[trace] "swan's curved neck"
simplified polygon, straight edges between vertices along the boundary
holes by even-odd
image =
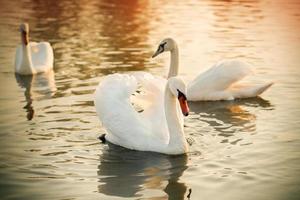
[[[21,32],[21,40],[23,45],[28,45],[29,41],[29,38],[28,33],[24,32]]]
[[[180,121],[177,110],[177,100],[171,92],[169,88],[169,84],[166,85],[165,94],[165,113],[168,126],[169,134],[170,138],[168,146],[168,148],[171,152],[180,154],[186,152],[188,148],[187,142],[185,138],[183,127],[183,125]]]
[[[29,43],[28,33],[23,33],[22,31],[21,36],[22,45],[21,46],[22,50],[21,65],[19,71],[22,74],[34,74],[35,72],[35,70],[32,65],[31,52],[30,48]]]
[[[176,43],[174,43],[174,48],[170,51],[171,57],[170,67],[169,69],[168,78],[175,76],[179,75],[178,74],[179,66],[179,51]]]

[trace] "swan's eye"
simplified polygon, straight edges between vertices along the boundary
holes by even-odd
[[[164,52],[165,48],[165,46],[167,42],[162,43],[160,44],[158,49],[158,53],[160,53]]]
[[[187,100],[186,95],[183,93],[178,89],[177,88],[178,94],[178,99],[181,98],[183,98],[183,100]]]
[[[152,59],[153,58],[162,53],[163,51],[164,53],[165,47],[165,46],[167,42],[163,42],[165,43],[161,43],[158,47],[157,51],[152,55]]]
[[[163,52],[165,47],[165,46],[167,42],[165,42],[161,44],[160,43],[159,48],[161,48]]]

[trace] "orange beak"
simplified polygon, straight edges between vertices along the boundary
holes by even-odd
[[[182,113],[184,116],[188,116],[189,112],[189,109],[186,98],[185,96],[179,96],[178,98],[180,105],[181,111],[182,109]]]

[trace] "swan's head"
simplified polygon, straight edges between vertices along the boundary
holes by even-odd
[[[29,27],[28,23],[24,23],[20,24],[20,25],[19,29],[20,27],[20,32],[23,33],[29,33]]]
[[[162,40],[159,45],[157,51],[153,54],[152,58],[153,58],[160,54],[164,52],[171,51],[175,48],[176,48],[177,45],[174,39],[170,38],[165,38],[167,39]]]
[[[29,35],[28,37],[29,33],[28,35],[29,31],[29,27],[28,23],[24,23],[20,24],[20,25],[19,29],[21,33],[21,36],[22,44],[27,45],[29,42]]]
[[[172,94],[178,99],[182,113],[184,116],[188,116],[189,112],[189,108],[187,102],[186,93],[187,95],[187,90],[186,85],[182,78],[176,76],[168,79],[168,82],[169,88]]]

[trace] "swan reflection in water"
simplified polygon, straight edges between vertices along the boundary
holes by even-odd
[[[27,114],[27,118],[28,120],[32,120],[34,116],[33,99],[49,98],[52,97],[57,89],[56,87],[54,75],[54,71],[52,69],[50,72],[33,75],[22,75],[15,73],[15,77],[18,84],[21,88],[25,88],[25,92],[24,93],[26,104],[23,108],[26,110]]]
[[[167,194],[163,196],[163,198],[176,199],[185,199],[185,194],[187,191],[187,186],[179,180],[183,173],[187,168],[187,155],[171,156],[149,152],[133,151],[108,143],[107,149],[104,149],[100,159],[100,163],[98,167],[99,184],[98,189],[99,192],[109,196],[130,197],[139,197],[138,192],[145,189],[152,190],[158,190],[163,191]],[[157,196],[152,199],[162,198]]]
[[[254,97],[256,98],[240,99],[232,101],[200,102],[189,102],[190,110],[199,115],[201,120],[207,123],[222,135],[226,137],[226,133],[229,136],[233,134],[236,130],[249,132],[256,129],[255,124],[256,117],[254,109],[266,110],[273,109],[273,105],[269,101],[264,99],[260,97]],[[248,107],[250,111],[247,110],[243,107]]]

